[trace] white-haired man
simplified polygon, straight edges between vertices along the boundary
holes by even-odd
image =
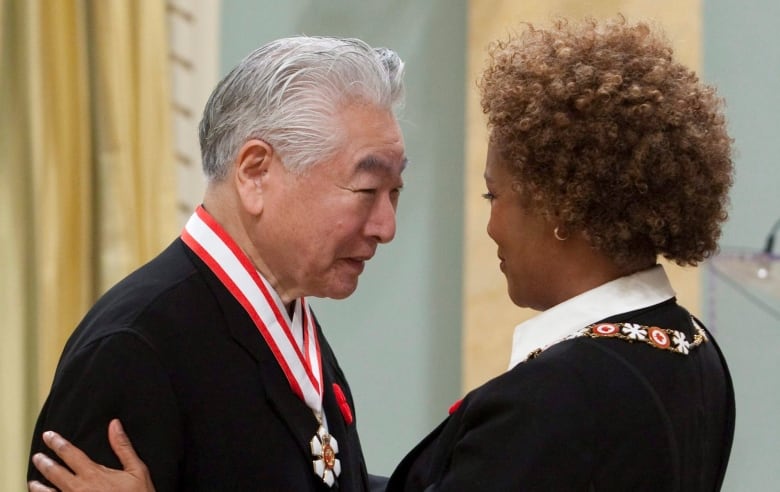
[[[401,101],[403,64],[394,51],[373,48],[356,39],[296,37],[274,41],[254,51],[219,83],[207,103],[200,126],[201,149],[208,186],[202,202],[178,238],[162,254],[119,283],[95,304],[68,341],[33,436],[32,462],[49,471],[42,431],[55,428],[99,463],[114,468],[121,466],[105,437],[106,425],[117,416],[130,435],[158,490],[326,490],[335,486],[344,491],[367,490],[369,483],[354,419],[354,407],[348,384],[305,299],[310,296],[344,299],[354,291],[365,264],[395,233],[395,213],[406,162],[403,139],[393,111]],[[43,482],[43,476],[31,465],[28,479]]]

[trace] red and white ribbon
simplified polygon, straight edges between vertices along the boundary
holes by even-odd
[[[315,326],[309,307],[304,298],[296,299],[293,319],[291,320],[278,294],[252,264],[249,258],[205,209],[201,206],[197,208],[186,224],[181,236],[184,242],[211,270],[244,308],[274,354],[292,389],[318,417],[322,417],[322,399],[323,391],[321,357]]]

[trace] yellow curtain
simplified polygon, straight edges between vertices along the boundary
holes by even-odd
[[[487,143],[487,133],[474,82],[483,69],[489,42],[505,37],[507,32],[522,22],[546,24],[555,16],[578,18],[586,16],[601,18],[624,14],[629,21],[646,20],[658,22],[671,40],[678,59],[694,69],[698,67],[701,43],[701,0],[659,0],[652,2],[641,0],[551,0],[524,2],[513,0],[469,0],[467,123],[465,194],[465,213],[463,339],[463,389],[468,391],[507,369],[514,326],[536,314],[528,309],[520,309],[513,305],[506,294],[506,282],[496,265],[495,246],[485,233],[489,210],[479,197],[484,191],[483,173]],[[698,314],[700,285],[698,270],[668,265],[667,271],[683,305]]]
[[[174,163],[172,145],[168,65],[168,43],[165,19],[165,3],[158,0],[122,0],[104,1],[92,0],[89,20],[96,36],[90,40],[94,81],[94,103],[98,108],[94,130],[97,149],[95,159],[97,181],[96,206],[100,219],[97,223],[101,268],[96,280],[101,293],[164,247],[177,232],[175,207],[176,195]]]
[[[176,234],[174,170],[171,145],[165,4],[157,0],[2,0],[0,51],[0,244],[0,321],[4,335],[0,351],[0,490],[23,490],[31,428],[50,383],[62,347],[73,328],[99,294],[117,280],[158,252]]]

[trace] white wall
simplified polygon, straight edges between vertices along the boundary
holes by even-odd
[[[780,42],[776,25],[780,19],[780,4],[774,0],[704,0],[704,74],[707,81],[717,86],[721,95],[726,99],[731,135],[735,139],[736,159],[736,181],[731,195],[732,207],[721,243],[724,255],[739,250],[756,251],[762,248],[769,229],[780,216]],[[780,357],[780,296],[767,295],[749,286],[734,286],[710,273],[703,308],[728,360],[734,380],[737,403],[737,423],[734,446],[724,488],[728,491],[757,491],[778,490],[780,486]],[[780,264],[776,264],[773,273],[780,275]],[[774,250],[780,254],[780,237]]]

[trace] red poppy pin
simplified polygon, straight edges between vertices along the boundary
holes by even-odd
[[[351,425],[354,419],[349,404],[343,391],[337,383],[333,383],[332,385],[336,401],[345,421],[347,425]]]
[[[462,402],[462,399],[459,399],[452,404],[449,409],[449,415],[451,415],[456,412],[459,408]]]

